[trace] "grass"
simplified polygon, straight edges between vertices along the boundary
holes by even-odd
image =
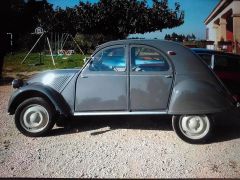
[[[14,55],[9,54],[5,56],[3,69],[3,73],[6,74],[11,73],[28,72],[41,71],[51,69],[58,69],[75,68],[79,68],[83,66],[84,60],[83,62],[84,56],[82,55],[76,54],[68,56],[54,56],[54,58],[56,66],[53,65],[52,60],[50,55],[42,55],[42,62],[40,65],[40,58],[39,53],[31,53],[23,64],[21,64],[22,60],[23,60],[27,53],[25,52],[20,52],[16,53],[12,54]]]

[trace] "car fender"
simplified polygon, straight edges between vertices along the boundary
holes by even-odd
[[[48,86],[44,85],[40,83],[34,83],[22,87],[15,91],[12,95],[9,101],[8,111],[10,115],[14,114],[19,104],[23,102],[25,100],[32,97],[42,97],[44,98],[51,103],[56,110],[59,114],[64,116],[67,117],[71,114],[71,111],[69,106],[66,102],[61,94],[52,88]]]
[[[185,79],[187,80],[178,81],[174,86],[170,100],[168,114],[176,114],[174,115],[183,114],[211,114],[223,111],[228,110],[234,107],[234,106],[230,98],[220,86],[215,84],[208,81],[192,79]]]

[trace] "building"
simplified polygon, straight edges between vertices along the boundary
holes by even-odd
[[[208,43],[207,48],[212,49],[224,50],[228,52],[232,52],[240,54],[240,0],[220,0],[220,1],[210,14],[206,19],[204,23],[207,27],[206,32],[206,39],[211,43]]]

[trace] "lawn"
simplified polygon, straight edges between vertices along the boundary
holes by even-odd
[[[39,53],[33,53],[29,55],[29,56],[23,64],[21,64],[22,61],[26,55],[26,52],[19,52],[17,53],[12,54],[14,55],[9,54],[5,57],[3,71],[4,74],[13,73],[27,72],[40,71],[51,69],[60,69],[73,68],[77,68],[82,67],[83,63],[84,56],[79,54],[74,54],[69,56],[63,55],[65,56],[54,56],[54,58],[56,66],[53,65],[52,60],[50,55],[44,55],[44,53],[41,57],[41,62]]]

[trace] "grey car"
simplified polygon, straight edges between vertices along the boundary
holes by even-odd
[[[9,101],[8,113],[12,115],[15,114],[15,124],[19,131],[28,136],[42,136],[49,132],[56,122],[63,121],[76,116],[107,116],[120,115],[124,116],[145,115],[171,115],[173,128],[179,137],[185,141],[191,143],[202,143],[209,139],[214,126],[213,121],[213,115],[219,113],[234,109],[236,103],[224,85],[199,57],[189,49],[177,43],[167,41],[153,40],[119,40],[105,43],[97,47],[97,49],[81,69],[54,70],[43,72],[34,76],[24,83],[20,80],[13,80],[13,87],[18,89],[12,95]]]

